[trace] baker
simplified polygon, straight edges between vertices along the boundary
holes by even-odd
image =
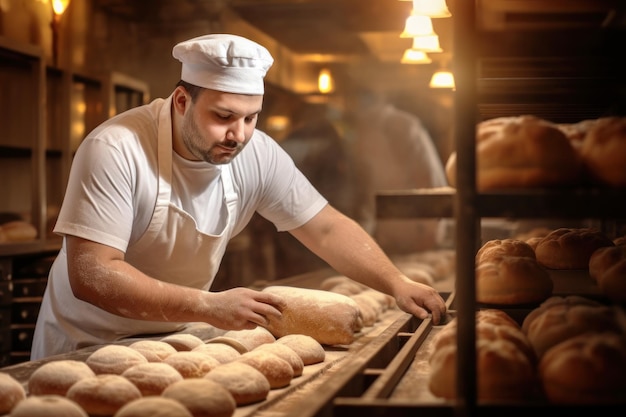
[[[273,139],[255,127],[263,105],[264,77],[274,60],[265,48],[245,38],[224,34],[214,34],[183,41],[173,48],[173,56],[182,62],[181,78],[171,95],[117,115],[93,130],[81,144],[75,155],[65,197],[54,231],[63,236],[63,245],[52,267],[36,325],[31,356],[33,360],[131,336],[180,331],[189,322],[204,322],[220,329],[248,329],[268,324],[268,318],[281,316],[282,298],[240,286],[217,292],[210,290],[229,240],[243,230],[255,212],[270,220],[279,231],[288,231],[338,272],[394,297],[401,309],[423,319],[430,313],[436,324],[445,312],[445,302],[433,288],[409,280],[394,265],[365,230],[330,205],[295,166],[290,158]]]

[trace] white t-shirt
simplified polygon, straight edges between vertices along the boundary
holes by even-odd
[[[157,197],[158,174],[157,169],[157,119],[165,99],[157,99],[147,105],[132,109],[109,120],[91,132],[78,149],[72,167],[66,195],[54,231],[60,234],[71,234],[125,251],[129,245],[141,237],[150,221]],[[275,225],[278,231],[287,231],[303,225],[328,203],[296,167],[291,158],[272,138],[256,129],[250,141],[238,156],[231,162],[233,185],[239,201],[232,237],[243,229],[256,211]],[[203,162],[185,160],[174,153],[173,158],[172,202],[193,216],[200,231],[211,234],[213,230],[222,229],[225,213],[216,214],[216,210],[222,210],[223,192],[218,180],[221,167]]]

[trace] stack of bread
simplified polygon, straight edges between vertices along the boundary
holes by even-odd
[[[550,187],[554,186],[596,184],[618,187],[626,186],[626,172],[623,168],[626,164],[626,117],[603,117],[596,119],[583,120],[576,123],[556,123],[531,115],[518,116],[493,118],[479,122],[476,127],[476,187],[480,191],[508,188]],[[452,152],[446,164],[446,173],[450,186],[456,186],[456,152]]]
[[[527,315],[522,324],[522,330],[527,336],[539,360],[538,373],[542,388],[547,400],[553,403],[566,404],[600,404],[623,403],[623,394],[626,390],[626,341],[624,311],[619,307],[605,305],[585,297],[571,295],[566,297],[557,296],[551,297]]]
[[[496,305],[517,305],[539,303],[552,295],[553,283],[546,269],[537,262],[535,252],[529,244],[521,240],[515,239],[494,239],[486,242],[479,250],[476,255],[476,300],[481,303]]]
[[[535,396],[536,378],[535,356],[526,337],[517,322],[500,310],[489,309],[476,311],[477,398],[481,403],[496,402],[515,402],[526,401]],[[453,319],[440,330],[433,338],[433,350],[429,361],[431,369],[429,381],[429,389],[436,396],[448,399],[456,399],[457,357],[456,335],[457,329],[456,319]]]
[[[322,345],[311,336],[295,333],[277,339],[264,327],[251,330],[229,331],[227,336],[215,337],[205,341],[191,334],[177,334],[166,336],[158,340],[138,340],[128,345],[106,345],[98,348],[83,361],[61,359],[45,362],[32,372],[26,384],[22,384],[9,374],[0,373],[0,413],[15,417],[32,417],[58,415],[73,417],[101,416],[134,417],[165,415],[176,417],[217,416],[231,417],[238,407],[266,400],[271,390],[289,386],[293,378],[301,377],[306,366],[325,362],[326,353]]]
[[[476,186],[479,191],[507,188],[544,187],[570,185],[579,182],[583,165],[579,154],[566,136],[556,124],[531,115],[524,115],[513,117],[503,117],[486,120],[477,124],[476,131]],[[450,155],[445,168],[450,186],[456,187],[456,151]]]

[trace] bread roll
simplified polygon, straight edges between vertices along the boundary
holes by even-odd
[[[112,374],[99,374],[95,376],[81,379],[71,386],[67,392],[67,398],[75,402],[85,410],[89,415],[100,416],[112,416],[124,405],[142,396],[138,388],[131,382],[120,375]]]
[[[565,135],[555,124],[531,115],[524,115],[517,117],[497,118],[481,122],[477,125],[476,164],[476,186],[479,191],[507,188],[540,187],[554,186],[575,183],[580,179],[582,171],[582,162],[578,153]],[[446,164],[445,169],[450,186],[456,187],[456,153],[452,152]]]
[[[116,413],[114,417],[193,417],[190,411],[179,402],[173,399],[157,396],[148,396],[133,401],[125,405]]]
[[[215,381],[203,378],[190,378],[172,384],[162,392],[162,396],[166,398],[174,399],[186,407],[194,417],[229,417],[233,415],[236,407],[236,403],[233,397],[228,390]]]
[[[488,241],[480,247],[476,255],[476,265],[480,264],[484,262],[498,262],[505,256],[510,256],[525,257],[536,260],[534,249],[529,244],[522,240],[516,239],[508,238],[506,239],[496,239]]]
[[[24,387],[15,378],[8,374],[0,371],[0,414],[8,413],[20,402],[26,398],[26,393]]]
[[[557,124],[557,127],[563,132],[573,145],[575,149],[580,149],[587,135],[591,129],[596,123],[598,119],[588,119],[577,122],[571,123],[563,123]]]
[[[178,351],[170,344],[162,341],[154,340],[141,340],[131,343],[129,347],[137,351],[143,355],[150,362],[160,362],[170,355]]]
[[[322,345],[310,336],[302,334],[289,334],[291,335],[286,335],[276,340],[276,343],[284,344],[294,350],[301,358],[305,366],[323,362],[325,359],[325,351]]]
[[[279,357],[284,360],[291,365],[293,372],[293,377],[301,376],[303,372],[304,364],[302,359],[293,349],[288,346],[284,344],[278,343],[262,344],[253,350],[257,351],[260,350],[269,352]]]
[[[73,360],[58,360],[45,363],[38,367],[30,376],[28,382],[28,390],[30,395],[56,395],[65,396],[69,388],[75,383],[83,378],[95,376],[95,372],[84,362]]]
[[[584,140],[580,149],[580,153],[589,173],[598,181],[605,184],[616,187],[622,187],[626,186],[626,171],[623,166],[626,166],[626,118],[622,117],[604,117],[598,119],[589,130]]]
[[[530,311],[525,317],[521,326],[523,332],[527,334],[531,323],[538,317],[544,313],[546,309],[548,309],[555,305],[563,304],[572,305],[581,304],[591,306],[602,306],[602,304],[597,301],[578,295],[568,295],[566,296],[552,296],[547,299],[538,306]]]
[[[327,291],[284,286],[269,286],[262,291],[277,295],[283,298],[285,305],[283,309],[281,318],[269,318],[268,330],[277,338],[290,334],[305,334],[312,337],[322,344],[331,345],[351,344],[355,339],[355,333],[362,329],[363,324],[359,308],[355,301],[348,297],[343,295]]]
[[[266,399],[271,389],[270,384],[266,377],[258,370],[252,366],[242,362],[237,361],[224,364],[219,366],[207,374],[204,378],[217,382],[231,393],[237,405],[246,405],[262,401]]]
[[[87,412],[82,409],[76,402],[62,396],[52,394],[50,395],[44,395],[30,396],[15,406],[11,412],[10,417],[88,417]]]
[[[228,331],[222,336],[232,338],[240,342],[246,349],[248,351],[252,350],[258,346],[267,343],[272,343],[277,339],[265,327],[257,326],[256,328],[252,329],[234,330]]]
[[[498,262],[484,262],[476,267],[476,300],[481,303],[491,304],[512,305],[540,303],[551,295],[553,287],[553,283],[547,271],[533,259],[525,257],[509,257],[504,257]]]
[[[504,339],[490,340],[478,338],[476,342],[477,363],[476,367],[477,377],[477,399],[481,402],[495,402],[528,400],[534,390],[535,376],[535,370],[528,357],[511,341]],[[431,367],[431,373],[429,379],[429,389],[436,396],[452,400],[456,398],[456,369],[457,351],[456,344],[447,344],[433,354],[430,361]]]
[[[37,229],[33,225],[28,222],[19,220],[11,221],[2,224],[1,227],[4,237],[7,242],[16,242],[31,241],[37,238]]]
[[[221,364],[225,363],[230,362],[238,358],[241,354],[239,351],[230,345],[221,343],[202,343],[204,344],[195,347],[191,352],[199,352],[207,354],[212,357],[218,360]]]
[[[120,375],[127,369],[134,365],[142,363],[147,363],[148,361],[141,353],[127,346],[121,345],[108,345],[99,348],[88,356],[85,362],[96,374],[115,374]]]
[[[610,299],[619,303],[626,302],[626,245],[620,246],[609,246],[600,248],[593,252],[589,261],[589,276],[596,281],[602,293]]]
[[[590,258],[594,251],[602,247],[610,246],[614,246],[612,240],[597,230],[590,228],[560,228],[554,230],[539,241],[535,250],[537,261],[542,265],[551,269],[588,269]]]
[[[156,395],[160,395],[165,388],[175,382],[182,380],[183,376],[173,367],[167,363],[159,362],[149,362],[142,364],[134,365],[123,372],[122,375],[136,386],[143,396]]]
[[[264,350],[254,350],[241,355],[236,361],[250,365],[262,373],[267,379],[272,389],[287,387],[291,382],[294,376],[294,371],[291,364],[270,351]]]
[[[169,344],[174,347],[178,351],[190,351],[197,346],[203,343],[203,340],[196,336],[188,333],[176,333],[164,337],[160,339],[161,341]]]
[[[623,404],[626,390],[626,343],[623,335],[600,332],[576,336],[556,345],[548,350],[542,358],[539,367],[539,375],[546,396],[551,403],[562,404],[588,404],[592,405],[611,404]]]
[[[169,365],[179,372],[183,378],[197,378],[202,377],[210,371],[220,365],[220,362],[215,358],[204,352],[196,351],[179,351],[167,357],[162,363]]]
[[[533,318],[531,323],[526,328],[528,338],[537,356],[540,357],[553,346],[575,336],[591,332],[613,331],[619,334],[621,330],[613,308],[606,306],[594,306],[583,304],[555,304],[544,309],[542,313]]]

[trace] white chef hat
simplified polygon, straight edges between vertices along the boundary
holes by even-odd
[[[248,39],[239,36],[227,34],[212,34],[194,38],[177,44],[173,47],[172,55],[182,62],[181,80],[200,87],[230,93],[260,95],[264,94],[264,85],[263,78],[273,63],[273,58],[266,48]]]

